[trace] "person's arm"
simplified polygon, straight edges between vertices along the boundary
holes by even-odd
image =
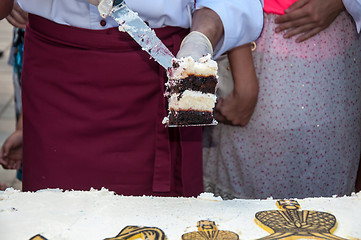
[[[0,20],[1,20],[9,15],[13,7],[14,0],[1,0],[0,3]]]
[[[301,34],[296,38],[296,42],[301,42],[306,40],[312,37],[327,28],[340,13],[345,10],[342,0],[299,0],[285,10],[285,14],[280,16],[275,19],[276,24],[280,24],[275,28],[276,34],[285,31],[283,36],[286,38],[290,38],[296,35]]]
[[[215,108],[215,116],[218,121],[226,124],[244,126],[248,123],[254,111],[257,101],[259,88],[254,66],[251,50],[251,44],[247,44],[233,49],[228,52],[229,61],[234,83],[234,89],[225,99],[219,98]]]
[[[196,61],[200,58],[208,54],[213,55],[213,49],[223,34],[223,25],[221,20],[219,16],[212,10],[208,8],[202,8],[195,11],[192,18],[192,24],[190,32],[185,38],[182,42],[180,49],[177,55],[177,58],[192,56]]]
[[[221,20],[219,16],[212,10],[208,8],[202,8],[197,10],[196,10],[193,15],[192,21],[191,32],[196,31],[200,32],[206,36],[207,36],[213,47],[216,45],[222,36],[224,32],[223,29],[223,25]]]

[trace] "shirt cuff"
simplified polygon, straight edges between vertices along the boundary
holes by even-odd
[[[256,40],[259,36],[262,30],[263,24],[263,0],[255,1],[215,0],[197,0],[196,5],[196,9],[206,7],[211,9],[218,14],[222,21],[224,29],[224,34],[218,43],[214,48],[214,54],[213,58],[215,59],[224,53],[233,48]]]
[[[361,0],[342,0],[344,5],[346,9],[353,18],[356,24],[357,32],[360,33],[361,25]]]

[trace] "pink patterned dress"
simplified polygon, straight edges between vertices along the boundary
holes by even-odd
[[[312,38],[302,43],[295,43],[295,38],[284,39],[281,34],[274,34],[276,14],[266,14],[263,32],[257,42],[257,50],[253,53],[260,90],[257,106],[249,124],[245,127],[238,127],[221,124],[205,129],[203,150],[205,190],[218,194],[225,198],[265,198],[269,197],[280,198],[341,195],[349,194],[353,191],[360,157],[361,81],[361,37],[357,35],[353,20],[347,13],[343,11],[328,28]]]

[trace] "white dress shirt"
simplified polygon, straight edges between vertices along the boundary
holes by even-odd
[[[343,0],[343,3],[346,9],[350,14],[353,18],[356,24],[358,34],[359,32],[360,34],[361,24],[361,0]]]
[[[143,20],[148,22],[150,27],[155,28],[166,26],[177,26],[187,28],[191,27],[191,15],[194,10],[204,7],[207,7],[215,11],[220,17],[224,26],[224,36],[214,50],[214,57],[216,58],[225,52],[234,47],[256,40],[260,34],[263,24],[263,0],[246,0],[244,1],[236,0],[139,0],[127,0],[125,1],[129,8],[138,13]],[[60,24],[96,30],[119,26],[114,20],[108,17],[103,22],[96,7],[88,3],[87,0],[17,0],[19,4],[25,11],[48,19]]]

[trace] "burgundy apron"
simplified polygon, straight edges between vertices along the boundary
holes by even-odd
[[[23,73],[24,154],[23,169],[23,191],[33,191],[46,188],[55,188],[80,190],[99,189],[104,187],[123,195],[194,196],[203,191],[202,172],[202,141],[200,128],[165,128],[161,121],[167,115],[166,101],[163,95],[166,76],[164,69],[142,50],[128,34],[121,32],[116,28],[101,30],[90,30],[61,25],[34,15],[29,15],[29,22],[26,30]],[[173,53],[177,53],[182,38],[187,34],[187,30],[175,27],[155,29],[156,34]]]

